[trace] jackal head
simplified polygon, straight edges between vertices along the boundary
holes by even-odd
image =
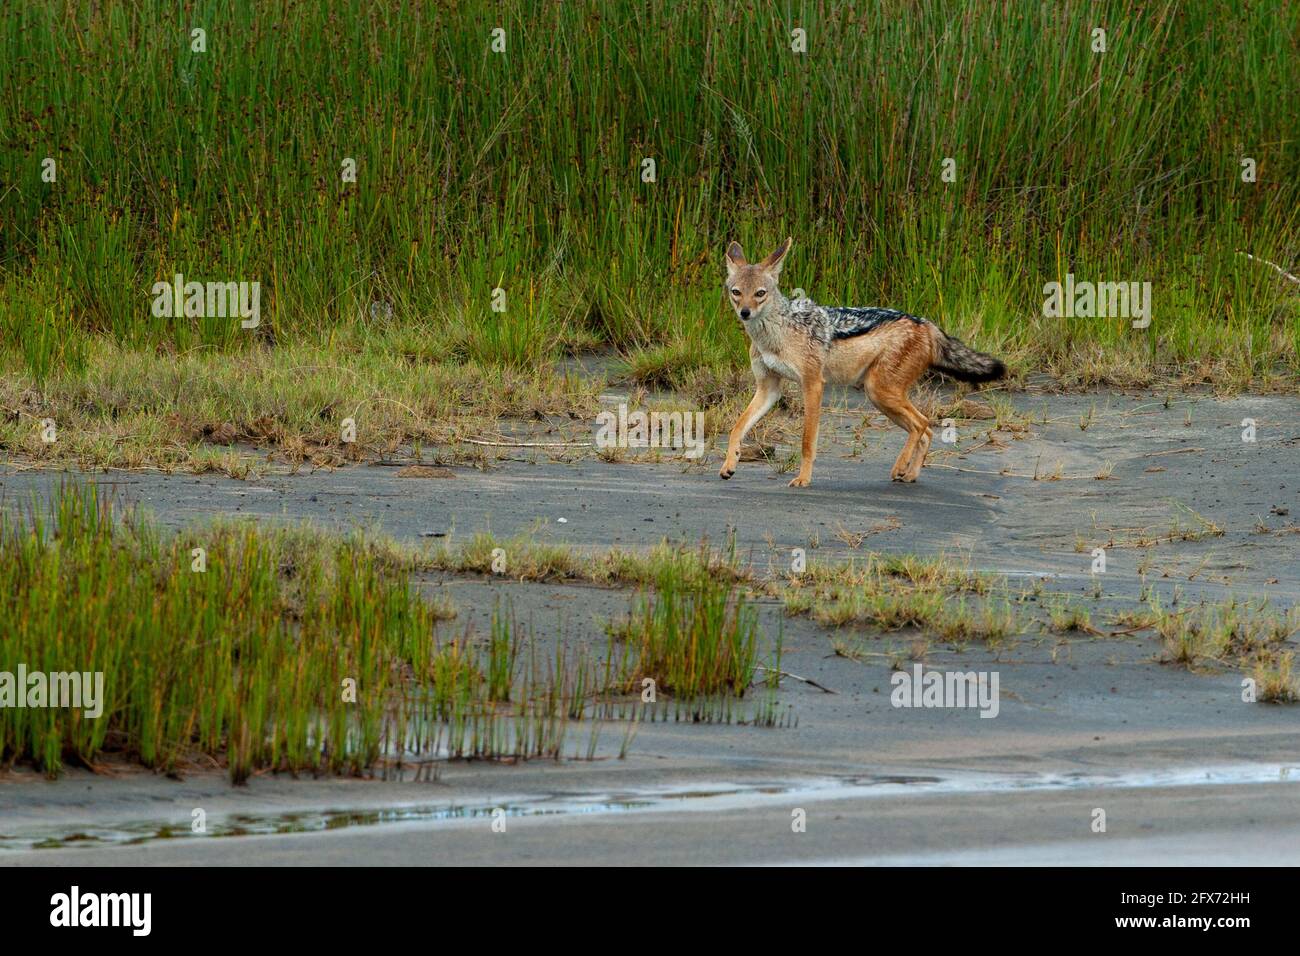
[[[746,261],[741,246],[736,242],[730,243],[726,252],[727,280],[725,285],[727,297],[740,319],[745,322],[760,316],[778,289],[778,279],[784,259],[792,244],[792,238],[787,238],[770,255],[753,265]]]

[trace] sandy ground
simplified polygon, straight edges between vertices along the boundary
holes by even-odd
[[[1029,635],[999,649],[931,645],[926,668],[997,671],[1001,689],[998,716],[983,720],[975,710],[894,708],[890,703],[891,654],[910,643],[905,636],[826,631],[769,603],[761,609],[765,634],[784,633],[784,668],[836,692],[786,679],[780,701],[799,722],[787,728],[659,723],[641,725],[626,760],[616,759],[622,728],[603,729],[598,759],[520,765],[442,764],[437,781],[297,780],[267,775],[234,789],[218,774],[192,773],[180,782],[129,769],[110,777],[74,772],[51,784],[21,770],[0,775],[0,863],[193,864],[684,863],[1292,863],[1300,855],[1300,707],[1242,703],[1239,673],[1224,668],[1194,673],[1159,662],[1155,641],[1132,635],[1110,639]],[[1216,399],[1113,394],[1013,396],[1026,431],[993,431],[989,421],[959,422],[957,447],[937,443],[921,482],[911,487],[887,481],[902,433],[862,424],[856,403],[826,418],[813,486],[794,490],[768,463],[745,463],[729,483],[717,479],[718,450],[699,461],[557,463],[525,452],[486,471],[455,469],[455,478],[408,478],[379,465],[249,480],[143,473],[90,475],[175,526],[218,513],[346,527],[358,522],[413,543],[432,535],[523,534],[591,549],[729,537],[757,568],[785,569],[795,547],[814,560],[845,560],[869,550],[955,557],[1089,602],[1095,621],[1136,599],[1145,580],[1165,601],[1252,595],[1290,607],[1300,594],[1300,400],[1276,398]],[[451,592],[465,622],[481,626],[501,600],[540,634],[603,643],[603,622],[626,611],[634,595],[626,591],[431,575],[420,586]],[[0,469],[4,508],[49,492],[65,475]],[[854,661],[831,653],[832,636],[855,640],[868,656]],[[194,808],[207,813],[211,837],[188,838]],[[1107,572],[1094,581],[1091,548],[1107,547]],[[1242,419],[1256,421],[1256,442],[1242,442]],[[1224,534],[1181,536],[1202,528],[1198,514]],[[791,831],[797,809],[806,812],[806,832]],[[1091,829],[1098,809],[1106,811],[1106,832]],[[506,832],[492,830],[498,809]]]

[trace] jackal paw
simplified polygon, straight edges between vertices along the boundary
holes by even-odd
[[[719,477],[724,480],[730,479],[735,474],[735,465],[724,464],[719,472]]]
[[[811,476],[798,475],[789,482],[789,487],[805,487],[811,484]]]

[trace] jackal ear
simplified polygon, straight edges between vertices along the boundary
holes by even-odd
[[[728,273],[733,273],[747,264],[742,248],[738,242],[733,241],[728,246],[726,252],[726,258]]]
[[[759,263],[764,270],[773,274],[779,274],[785,257],[789,251],[792,245],[792,237],[787,237],[774,251]]]

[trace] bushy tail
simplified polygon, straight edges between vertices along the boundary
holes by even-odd
[[[997,358],[970,348],[960,341],[935,327],[935,357],[931,363],[932,367],[947,375],[964,382],[979,383],[1001,379],[1008,373],[1005,364]]]

